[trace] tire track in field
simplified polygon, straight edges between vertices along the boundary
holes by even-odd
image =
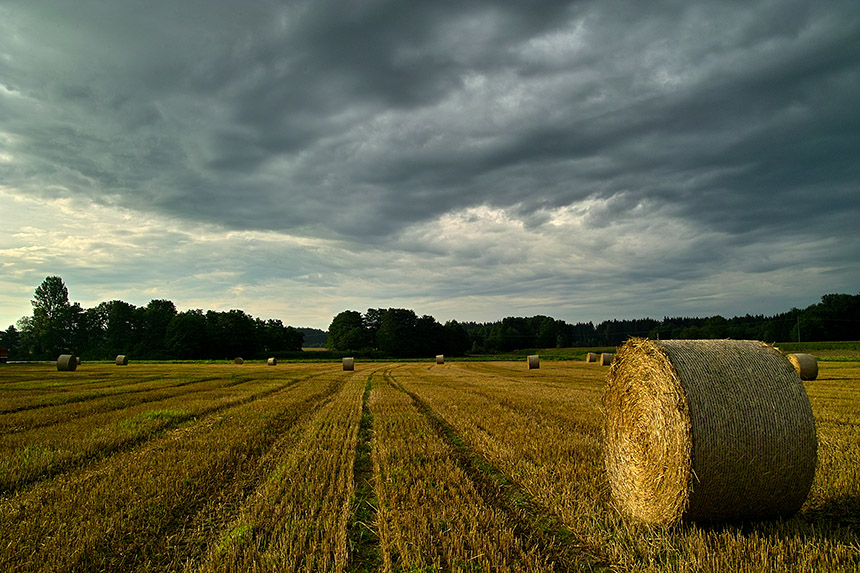
[[[49,479],[53,479],[70,471],[84,467],[112,455],[131,450],[141,445],[158,439],[171,430],[192,420],[197,423],[215,414],[234,408],[240,407],[250,402],[270,396],[287,389],[301,382],[323,375],[321,373],[293,379],[283,384],[246,396],[222,402],[201,410],[187,417],[169,419],[158,428],[114,443],[89,453],[52,466],[43,471],[23,479],[19,479],[14,483],[0,483],[0,497],[21,491],[38,483]],[[254,379],[247,378],[218,388],[222,389],[232,387]]]
[[[452,426],[425,401],[415,393],[406,389],[389,371],[383,375],[389,384],[410,397],[417,410],[421,412],[451,447],[457,458],[457,462],[473,482],[480,495],[509,518],[515,533],[525,544],[533,546],[563,571],[578,570],[594,571],[613,569],[608,558],[600,549],[581,542],[572,531],[559,520],[551,511],[535,502],[531,496],[513,480],[468,445]]]
[[[373,432],[373,415],[369,407],[369,399],[374,376],[381,370],[375,370],[368,375],[362,400],[362,416],[357,440],[353,472],[354,492],[347,534],[349,558],[347,570],[354,572],[376,571],[380,569],[382,562],[380,551],[380,542],[378,532],[371,526],[376,520],[378,504],[374,482],[374,476],[371,441]],[[383,369],[384,375],[393,369]]]

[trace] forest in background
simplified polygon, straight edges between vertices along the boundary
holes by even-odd
[[[118,354],[153,360],[221,360],[239,356],[250,359],[300,354],[302,347],[315,346],[338,352],[353,352],[361,356],[403,358],[442,355],[456,356],[499,353],[532,348],[559,348],[621,345],[630,335],[663,339],[750,339],[770,342],[860,340],[860,294],[825,294],[819,303],[771,316],[760,315],[695,317],[677,317],[607,320],[595,325],[591,322],[568,323],[548,316],[510,317],[487,323],[449,321],[442,325],[431,315],[418,316],[413,310],[397,308],[371,308],[365,313],[347,309],[334,317],[327,333],[318,329],[287,326],[279,319],[261,320],[240,310],[218,311],[196,309],[179,312],[171,301],[160,299],[139,307],[117,299],[87,309],[69,301],[67,288],[60,277],[48,276],[34,292],[33,313],[0,332],[0,346],[9,350],[9,360],[54,360],[59,353],[71,352],[87,360],[111,360]]]

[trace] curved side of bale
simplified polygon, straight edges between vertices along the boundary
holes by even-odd
[[[600,356],[600,366],[610,366],[613,359],[614,359],[615,355],[614,353],[602,353]]]
[[[354,358],[352,357],[345,357],[342,359],[343,371],[354,371]]]
[[[233,364],[238,364],[240,365],[244,363],[244,362],[243,358],[239,357],[236,357],[233,362],[235,363]]]
[[[56,365],[58,371],[75,371],[78,365],[78,360],[76,356],[69,354],[63,354],[58,357]]]
[[[709,340],[685,341],[654,341],[632,338],[619,350],[610,370],[604,399],[604,460],[614,500],[623,514],[646,523],[669,525],[681,520],[706,521],[761,519],[790,515],[799,510],[809,492],[814,475],[817,450],[814,422],[809,401],[802,384],[786,358],[771,347],[756,341]]]
[[[818,373],[818,367],[817,360],[813,355],[800,353],[797,353],[786,356],[802,380],[816,380]]]
[[[540,369],[540,360],[539,355],[529,355],[527,359],[528,365],[528,370],[535,369]]]
[[[599,359],[600,355],[596,353],[592,352],[588,352],[586,356],[586,362],[589,363],[595,363],[599,361]]]
[[[269,359],[268,357],[267,364],[269,366],[276,366],[277,364],[277,359],[274,357],[270,357]]]
[[[121,366],[129,365],[128,364],[128,359],[127,355],[117,355],[115,360],[115,364]]]
[[[444,355],[440,354],[438,355],[436,355],[435,362],[436,360],[436,364],[444,364]]]

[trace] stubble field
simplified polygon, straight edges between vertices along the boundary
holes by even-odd
[[[818,468],[810,496],[800,513],[791,519],[759,523],[655,529],[624,523],[613,509],[602,468],[600,399],[607,368],[575,361],[542,362],[540,370],[527,370],[524,362],[358,363],[355,372],[343,372],[339,363],[253,364],[84,364],[75,372],[59,372],[49,365],[6,365],[0,369],[0,569],[7,571],[279,571],[302,570],[331,571],[569,571],[586,570],[663,571],[860,570],[860,361],[821,361],[819,380],[806,383],[816,420],[819,444]]]

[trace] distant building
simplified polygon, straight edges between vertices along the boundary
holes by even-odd
[[[0,363],[6,363],[8,359],[8,349],[4,348],[0,348]]]

